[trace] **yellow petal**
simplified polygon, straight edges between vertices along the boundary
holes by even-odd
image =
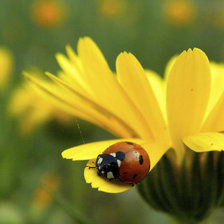
[[[203,131],[214,131],[218,132],[219,131],[223,131],[224,129],[224,112],[223,114],[224,108],[224,92],[221,97],[213,109],[210,113],[208,117],[205,122],[204,126],[203,127]]]
[[[56,57],[59,64],[63,70],[65,72],[66,76],[63,76],[63,80],[65,80],[69,82],[76,90],[85,95],[89,94],[88,95],[89,98],[92,98],[93,94],[91,88],[87,85],[86,84],[82,77],[82,72],[69,61],[65,56],[61,54],[57,54]]]
[[[92,143],[84,144],[79,146],[73,147],[62,152],[62,157],[66,159],[72,159],[73,161],[80,160],[87,160],[94,159],[111,145],[116,143],[122,141],[121,139],[117,139],[115,140],[109,140],[96,142]]]
[[[220,133],[212,132],[204,132],[206,133],[201,133],[190,136],[188,136],[184,138],[183,139],[184,144],[191,149],[197,152],[217,151],[223,151],[224,149],[224,134]]]
[[[130,128],[130,127],[117,117],[112,114],[106,110],[96,103],[87,98],[86,96],[81,94],[68,84],[49,73],[47,73],[48,77],[52,79],[57,85],[46,81],[37,77],[27,74],[26,73],[26,77],[32,82],[28,83],[43,97],[51,103],[68,113],[72,114],[75,116],[93,123],[102,127],[106,129],[115,135],[128,138],[128,137],[137,136],[134,130]]]
[[[168,78],[170,74],[170,72],[172,69],[172,68],[176,61],[178,57],[179,56],[174,55],[176,56],[171,57],[171,58],[166,65],[164,77],[165,83],[167,83]]]
[[[79,72],[82,72],[83,70],[81,62],[79,58],[73,50],[71,46],[67,45],[66,47],[66,51],[68,56],[72,63],[76,68],[76,70],[77,68]]]
[[[30,82],[28,83],[29,85],[35,92],[48,101],[52,104],[69,114],[73,114],[73,115],[89,121],[94,123],[94,116],[90,116],[84,113],[81,108],[77,108],[77,107],[79,105],[79,101],[80,100],[76,99],[76,103],[75,107],[73,104],[74,96],[72,101],[71,96],[65,93],[64,89],[60,89],[55,85],[49,82],[42,78],[33,75],[28,73],[23,73]],[[80,103],[80,105],[85,105],[81,103]]]
[[[166,101],[165,83],[163,79],[156,73],[153,71],[149,70],[145,70],[146,75],[148,80],[149,81],[155,96],[160,107],[160,109],[162,113],[166,123],[167,125],[167,117],[166,108],[166,104],[165,99]]]
[[[223,114],[224,108],[224,73],[224,65],[220,65],[213,63],[211,64],[212,72],[212,88],[210,101],[208,111],[206,112],[209,112],[207,119],[206,119],[202,129],[204,131],[210,131],[214,132],[223,131],[224,129],[224,112]]]
[[[170,148],[168,145],[161,144],[148,142],[141,142],[143,143],[138,143],[139,144],[146,150],[149,156],[150,160],[150,171],[152,170],[162,157]],[[136,144],[137,142],[135,140]]]
[[[111,120],[107,118],[107,116],[103,114],[99,113],[99,111],[94,109],[93,105],[87,103],[81,99],[77,95],[69,93],[66,89],[44,80],[26,73],[26,77],[30,80],[29,85],[34,91],[49,102],[67,113],[96,124],[102,126],[110,131],[115,134],[123,136],[127,136],[128,133],[115,121],[113,123],[113,128],[115,129],[110,129],[111,125]],[[55,77],[52,75],[48,74],[49,77]],[[59,80],[56,77],[54,78]]]
[[[105,178],[101,177],[97,174],[97,172],[96,168],[90,168],[88,167],[93,167],[95,164],[95,160],[90,160],[87,164],[87,166],[84,171],[84,176],[87,183],[91,183],[92,188],[98,188],[99,191],[101,191],[109,193],[120,193],[125,191],[133,187],[132,185],[123,183],[117,180],[112,180],[110,181]]]
[[[110,69],[103,55],[99,49],[96,45],[91,39],[86,37],[79,40],[78,45],[78,54],[81,60],[84,70],[83,75],[86,85],[89,85],[89,87],[95,95],[95,100],[112,112],[118,117],[123,120],[133,129],[137,132],[139,137],[144,138],[149,138],[150,136],[148,127],[145,123],[145,119],[143,118],[141,114],[122,88],[114,75]]]
[[[62,99],[67,100],[69,100],[69,102],[74,104],[74,107],[77,107],[85,113],[90,113],[90,117],[94,118],[98,120],[98,122],[94,122],[98,125],[102,126],[116,135],[117,135],[121,137],[130,137],[137,136],[135,130],[130,127],[128,122],[126,123],[121,119],[114,114],[109,111],[96,101],[96,102],[92,101],[91,99],[80,93],[75,89],[64,81],[49,73],[46,73],[46,75],[63,88],[60,92],[59,90],[59,96],[61,91],[63,93],[63,89],[67,91],[68,94]]]
[[[212,76],[211,85],[211,93],[209,105],[208,112],[211,111],[211,110],[217,102],[221,96],[224,90],[224,64],[219,64],[212,62],[214,63],[210,63],[211,69],[211,78]]]
[[[86,75],[81,70],[77,68],[78,64],[75,68],[72,64],[66,57],[60,54],[57,54],[57,59],[65,73],[60,73],[60,80],[56,77],[51,75],[50,73],[46,73],[50,78],[58,84],[62,86],[70,89],[70,95],[74,94],[84,97],[87,105],[91,102],[91,108],[86,110],[88,112],[93,108],[102,113],[107,118],[111,118],[106,122],[96,123],[97,125],[107,127],[108,131],[115,130],[111,132],[117,136],[124,137],[132,137],[137,136],[136,132],[130,127],[128,127],[130,122],[124,122],[125,118],[115,114],[119,114],[119,109],[123,109],[116,106],[116,110],[110,107],[113,106],[113,101],[108,99],[103,92],[100,97],[107,101],[107,104],[99,99],[97,99],[95,95],[96,93],[94,84],[84,79]],[[78,58],[73,51],[69,48],[67,48],[69,54],[73,61],[78,60]],[[118,129],[122,129],[121,125],[129,128],[129,134],[127,134],[127,131],[122,131]],[[111,117],[116,117],[116,120],[119,121],[120,125],[115,121],[112,121]],[[112,95],[108,90],[108,94],[114,97],[114,91]],[[99,79],[95,77],[95,81],[99,82]],[[119,100],[116,100],[117,105],[121,99],[120,97]],[[79,103],[74,98],[75,104]],[[94,114],[93,117],[97,117]],[[105,123],[111,123],[109,125]],[[99,76],[98,72],[96,75]],[[108,107],[108,102],[110,106]],[[100,89],[97,90],[100,91]]]
[[[161,111],[158,103],[153,91],[150,83],[142,67],[136,58],[132,54],[124,52],[119,55],[116,62],[116,66],[118,78],[121,84],[124,88],[129,96],[133,101],[139,110],[146,121],[149,128],[150,133],[154,140],[162,143],[164,142],[168,142],[167,126],[166,128],[165,120]]]
[[[81,160],[85,160],[96,159],[96,157],[113,144],[120,142],[127,141],[136,143],[142,146],[147,152],[149,156],[150,160],[150,171],[155,166],[160,159],[166,152],[169,148],[169,146],[146,141],[141,139],[117,139],[113,140],[108,140],[85,144],[78,146],[73,147],[62,152],[62,157],[66,159],[71,159],[74,161]]]
[[[177,59],[170,72],[170,75],[168,76],[167,91],[167,111],[169,126],[174,147],[177,151],[177,153],[182,154],[184,149],[181,138],[196,133],[200,130],[207,106],[210,92],[210,67],[209,62],[205,54],[201,50],[197,49],[192,50],[190,49],[186,52],[184,51]]]

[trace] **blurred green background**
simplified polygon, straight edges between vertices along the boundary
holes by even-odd
[[[65,149],[86,142],[114,138],[110,134],[99,128],[74,118],[62,119],[46,114],[40,116],[35,110],[41,110],[45,107],[36,107],[39,101],[30,100],[27,92],[19,97],[18,89],[22,89],[24,80],[22,71],[37,68],[43,71],[57,72],[59,68],[54,56],[58,52],[65,52],[65,45],[69,44],[76,48],[78,38],[84,36],[90,36],[98,45],[104,54],[110,66],[114,70],[116,57],[122,50],[132,52],[139,60],[145,68],[149,68],[156,71],[162,76],[167,62],[172,56],[181,52],[186,49],[196,47],[201,48],[212,61],[224,62],[224,2],[216,0],[200,0],[196,1],[184,0],[91,0],[0,0],[0,48],[4,49],[0,61],[0,75],[6,76],[0,85],[0,210],[0,223],[4,224],[43,223],[49,224],[66,223],[82,223],[76,219],[83,215],[93,223],[173,223],[166,215],[151,210],[143,201],[134,189],[124,193],[115,195],[99,192],[85,183],[83,176],[83,169],[86,163],[63,160],[60,154]],[[218,211],[214,218],[214,223],[223,223],[223,211]],[[55,192],[52,196],[49,191]],[[2,71],[7,66],[6,72]]]

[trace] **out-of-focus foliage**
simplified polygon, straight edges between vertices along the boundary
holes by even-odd
[[[35,66],[41,70],[56,73],[59,69],[54,56],[58,52],[63,52],[66,44],[76,45],[78,38],[82,36],[89,36],[97,43],[107,59],[112,69],[114,69],[115,58],[120,52],[125,50],[133,53],[142,63],[145,68],[149,68],[163,75],[165,65],[170,57],[190,47],[198,47],[204,50],[211,60],[219,62],[224,62],[224,3],[220,0],[211,1],[207,0],[165,0],[161,1],[155,0],[94,0],[90,1],[74,0],[1,0],[0,5],[0,89],[0,215],[0,223],[57,223],[79,223],[71,214],[82,213],[94,223],[169,223],[164,215],[151,211],[134,190],[118,195],[109,195],[95,191],[85,184],[82,171],[85,164],[64,160],[60,157],[63,149],[86,142],[114,138],[111,135],[98,128],[83,121],[73,118],[67,122],[59,122],[55,113],[50,113],[52,107],[45,102],[39,103],[40,99],[33,97],[33,93],[26,89],[22,72]],[[219,212],[216,223],[223,223]],[[15,117],[9,112],[12,106]],[[21,129],[26,131],[26,135],[21,134]],[[66,206],[68,201],[72,207]],[[39,125],[30,125],[34,123]]]

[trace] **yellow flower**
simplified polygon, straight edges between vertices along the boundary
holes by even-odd
[[[31,15],[34,21],[39,25],[45,27],[54,27],[60,25],[65,19],[66,12],[66,8],[62,1],[55,0],[38,0],[34,2],[31,7]]]
[[[7,49],[3,47],[0,47],[0,91],[6,85],[12,72],[14,66],[14,62],[12,53]]]
[[[221,74],[211,72],[211,66],[206,55],[199,49],[185,51],[169,63],[164,81],[152,71],[144,70],[139,62],[132,54],[124,52],[117,57],[116,64],[116,75],[111,71],[101,52],[93,41],[88,37],[79,39],[78,46],[78,55],[67,45],[68,58],[61,54],[56,55],[62,70],[57,78],[48,72],[47,76],[54,82],[49,83],[32,76],[27,75],[33,88],[37,88],[39,92],[53,101],[62,109],[70,112],[75,116],[96,124],[104,128],[121,139],[111,140],[86,144],[65,150],[62,154],[63,158],[78,160],[89,160],[88,164],[95,163],[96,157],[112,144],[122,141],[130,141],[141,145],[148,153],[151,163],[150,172],[166,151],[174,164],[180,164],[186,153],[186,146],[195,152],[220,151],[224,149],[224,135],[219,132],[224,130],[223,104],[224,99],[223,88],[220,88]],[[102,191],[116,193],[124,191],[132,187],[131,185],[114,183],[98,176],[96,169],[90,169],[86,166],[84,174],[87,183],[91,183],[92,187]],[[219,91],[215,88],[219,84]]]
[[[179,26],[187,25],[191,23],[195,17],[195,12],[196,10],[194,4],[189,0],[167,0],[167,1],[164,5],[164,11],[167,21],[174,25]]]
[[[38,126],[47,122],[51,120],[55,120],[62,124],[67,124],[71,123],[74,119],[72,116],[66,113],[53,105],[46,100],[35,92],[33,88],[31,88],[27,85],[24,84],[17,88],[14,92],[10,101],[9,102],[9,114],[12,116],[17,118],[19,122],[19,128],[21,133],[26,135],[30,133]],[[37,73],[29,73],[35,75]]]

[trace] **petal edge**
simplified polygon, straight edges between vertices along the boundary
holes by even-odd
[[[211,132],[203,132],[205,133],[200,133],[193,135],[185,137],[183,139],[184,144],[192,150],[196,152],[200,152],[217,151],[223,151],[224,149],[224,135],[223,133]]]
[[[92,188],[96,188],[100,191],[106,192],[109,193],[121,193],[133,187],[132,185],[123,183],[115,181],[110,181],[103,178],[98,175],[95,168],[89,168],[87,167],[92,165],[93,162],[95,165],[95,160],[91,160],[89,161],[88,161],[87,165],[84,171],[84,177],[87,183],[91,183]]]

